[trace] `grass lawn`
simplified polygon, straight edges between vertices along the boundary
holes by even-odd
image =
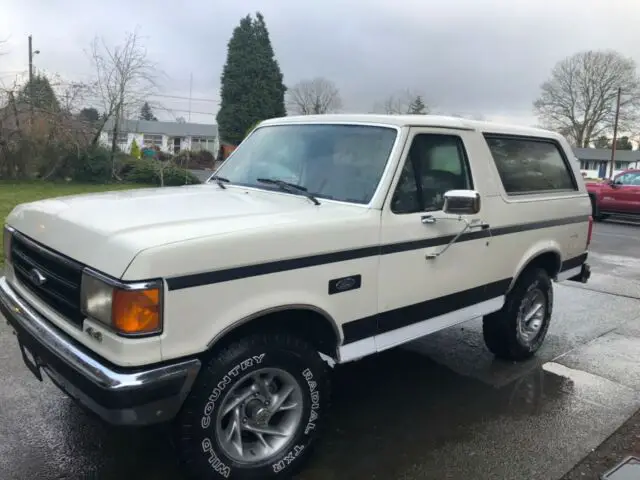
[[[110,191],[115,190],[123,190],[135,188],[141,188],[145,185],[135,184],[109,184],[103,185],[64,183],[40,182],[6,182],[0,182],[0,218],[4,221],[12,209],[18,204],[54,197],[85,193]],[[3,257],[0,255],[0,269],[3,264]]]

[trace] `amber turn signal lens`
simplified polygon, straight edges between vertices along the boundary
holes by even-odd
[[[160,290],[156,288],[145,290],[123,290],[115,289],[113,293],[112,310],[112,324],[115,329],[125,334],[141,334],[158,332],[161,328],[160,305]]]

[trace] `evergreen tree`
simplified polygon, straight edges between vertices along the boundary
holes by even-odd
[[[151,107],[148,102],[144,102],[144,103],[141,108],[140,112],[139,119],[144,120],[152,121],[156,121],[158,120],[153,113]]]
[[[606,136],[602,135],[598,137],[594,143],[595,148],[611,148],[611,140]]]
[[[240,143],[249,129],[258,122],[268,118],[286,116],[285,95],[286,88],[283,83],[283,76],[273,50],[263,16],[258,12],[255,19],[248,15],[242,19],[234,31],[228,45],[227,58],[221,77],[221,104],[217,117],[221,138],[234,145]]]
[[[56,96],[47,77],[43,75],[38,74],[33,77],[32,82],[28,82],[19,90],[17,99],[19,103],[26,103],[31,105],[35,108],[53,112],[59,112],[61,107],[59,101]]]
[[[100,119],[100,115],[97,109],[93,107],[89,107],[87,108],[83,108],[79,113],[80,118],[91,123],[95,123],[96,122]]]
[[[408,108],[408,114],[427,114],[427,108],[420,95],[418,95],[410,104]]]
[[[136,140],[134,139],[132,142],[130,151],[130,155],[136,159],[140,159],[141,155],[141,151],[139,146],[138,145]]]
[[[632,150],[633,146],[628,136],[622,136],[622,137],[616,139],[616,149],[619,150]]]

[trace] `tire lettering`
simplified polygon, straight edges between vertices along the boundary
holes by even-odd
[[[307,382],[309,388],[311,400],[311,409],[309,419],[304,432],[306,436],[315,429],[316,427],[315,421],[318,417],[318,411],[320,407],[320,393],[317,389],[317,383],[314,379],[313,375],[310,369],[306,369],[301,373]]]
[[[262,354],[253,356],[242,361],[238,364],[230,369],[227,373],[217,384],[213,389],[204,408],[203,415],[201,419],[201,429],[207,429],[211,424],[211,415],[215,408],[215,403],[226,388],[240,372],[242,372],[255,365],[261,364],[266,354],[262,352]]]
[[[220,475],[225,478],[229,478],[231,471],[229,467],[220,460],[214,451],[211,440],[208,438],[204,438],[201,444],[204,453],[209,454],[208,462],[213,470]]]
[[[273,464],[272,466],[274,473],[279,473],[292,463],[301,453],[305,447],[304,445],[296,445],[292,450],[283,457],[283,459]]]

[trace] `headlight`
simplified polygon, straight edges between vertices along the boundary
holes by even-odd
[[[11,242],[13,229],[5,224],[3,231],[3,254],[7,264],[10,260],[11,256]]]
[[[141,282],[133,284],[121,284],[89,271],[83,272],[81,288],[82,310],[84,314],[108,326],[115,331],[123,335],[146,335],[160,333],[162,329],[162,285],[160,281],[146,282]]]

